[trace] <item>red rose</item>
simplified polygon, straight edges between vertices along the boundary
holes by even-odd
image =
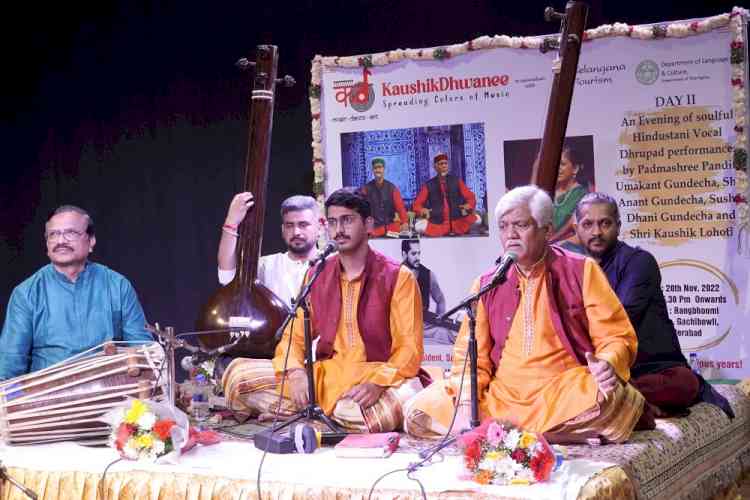
[[[518,448],[511,453],[511,458],[515,461],[520,464],[524,463],[528,458],[528,456],[525,450],[521,448]]]
[[[164,441],[171,437],[170,433],[171,429],[176,423],[174,420],[167,419],[163,420],[160,420],[155,423],[153,427],[154,433],[163,441]]]

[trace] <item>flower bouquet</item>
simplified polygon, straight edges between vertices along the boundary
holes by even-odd
[[[506,422],[500,422],[493,419],[487,419],[477,428],[460,436],[459,443],[462,448],[465,468],[465,474],[460,478],[472,480],[481,484],[507,485],[512,484],[529,484],[548,480],[556,462],[556,458],[552,449],[541,434],[524,431],[513,425]]]
[[[150,400],[129,399],[103,416],[103,420],[111,425],[112,431],[109,444],[119,452],[123,458],[134,460],[162,461],[175,463],[181,454],[192,448],[197,444],[210,445],[220,441],[218,434],[209,430],[200,430],[190,427],[188,417],[177,408]]]

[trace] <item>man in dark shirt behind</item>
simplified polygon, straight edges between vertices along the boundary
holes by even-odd
[[[626,311],[638,337],[638,351],[635,363],[631,368],[631,382],[644,396],[650,404],[657,407],[654,411],[656,416],[685,413],[686,408],[700,400],[720,406],[731,418],[733,414],[727,401],[700,376],[692,372],[681,351],[675,328],[669,316],[661,286],[661,274],[655,258],[648,252],[618,240],[621,224],[617,202],[610,196],[597,192],[587,194],[578,203],[575,214],[575,230],[588,255],[599,263]]]

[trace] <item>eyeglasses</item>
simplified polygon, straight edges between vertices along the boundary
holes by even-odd
[[[524,221],[516,221],[509,223],[504,221],[499,223],[499,230],[502,232],[507,232],[511,227],[517,232],[522,233],[528,231],[532,227],[536,225],[534,219],[529,219]]]
[[[332,217],[326,218],[328,228],[334,230],[340,225],[345,228],[350,228],[354,223],[357,220],[358,214],[348,214],[342,216],[338,219]]]
[[[82,238],[86,233],[71,229],[67,229],[63,230],[52,230],[45,233],[45,239],[48,241],[53,241],[58,239],[62,236],[64,240],[69,242],[78,240]]]

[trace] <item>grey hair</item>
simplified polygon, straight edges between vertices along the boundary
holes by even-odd
[[[305,210],[311,210],[316,216],[321,212],[317,202],[313,197],[302,195],[295,195],[285,199],[281,205],[280,213],[282,218],[289,212],[293,212]]]
[[[76,213],[85,217],[87,223],[86,232],[90,237],[95,235],[93,218],[91,216],[87,211],[77,206],[68,204],[66,205],[62,205],[56,208],[51,214],[48,219],[48,220],[57,215],[63,213],[67,213],[72,212]]]
[[[585,206],[596,204],[602,204],[608,206],[611,214],[617,222],[620,222],[620,216],[617,201],[612,197],[604,193],[598,192],[591,192],[582,197],[577,204],[575,210],[575,214],[576,220],[580,220],[583,214],[582,213]]]
[[[501,197],[496,206],[495,211],[495,218],[498,225],[502,216],[509,211],[522,207],[527,207],[539,228],[552,224],[553,206],[551,198],[545,191],[534,185],[527,185],[514,188]]]

